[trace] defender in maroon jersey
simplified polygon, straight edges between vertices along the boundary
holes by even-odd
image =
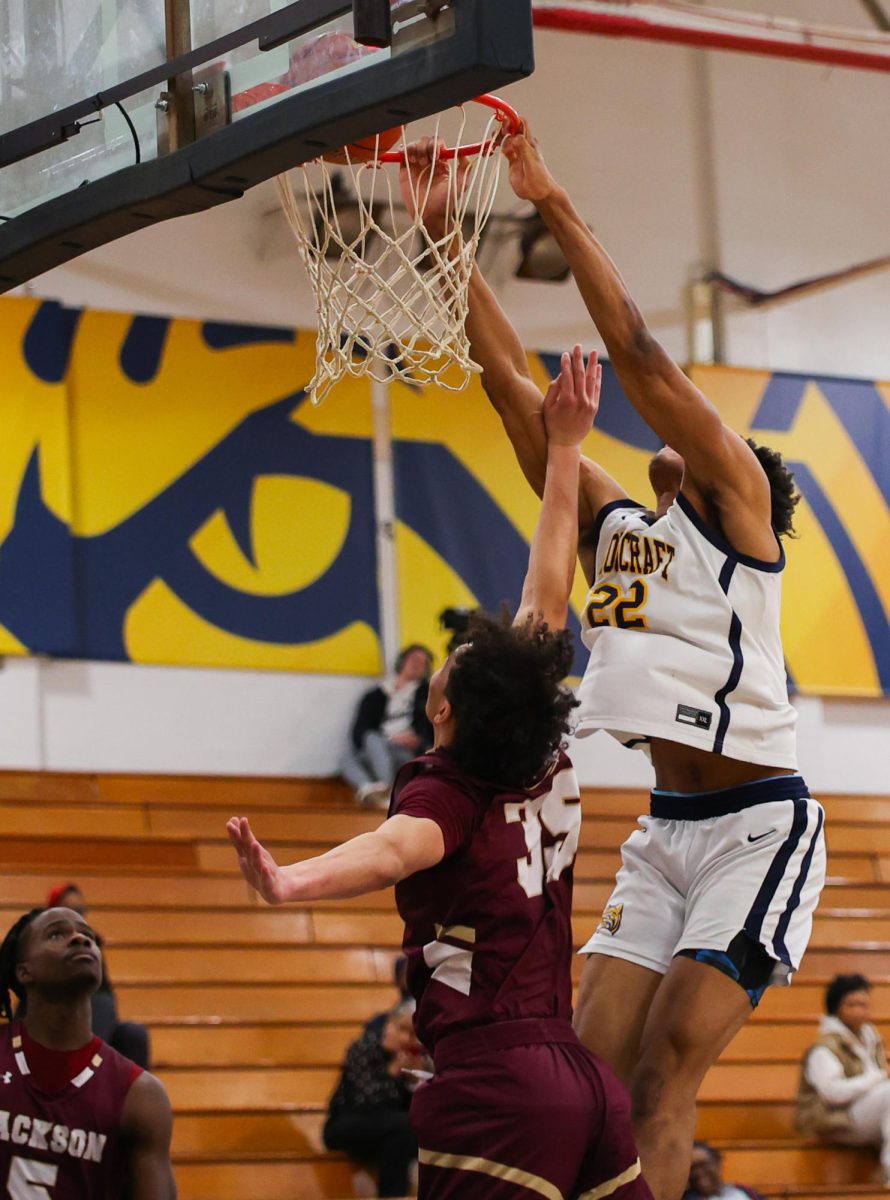
[[[396,778],[391,813],[435,820],[442,830],[446,855],[438,865],[410,876],[396,885],[396,904],[405,923],[404,947],[408,958],[408,985],[418,1002],[415,1022],[420,1040],[432,1051],[443,1037],[480,1024],[536,1018],[571,1019],[571,927],[572,871],[582,821],[579,790],[569,758],[560,750],[530,788],[496,786],[468,775],[452,760],[435,751],[406,765]]]
[[[469,643],[457,649],[431,679],[427,710],[434,729],[434,750],[401,768],[384,825],[310,861],[280,867],[255,838],[246,818],[232,818],[228,827],[245,877],[270,903],[353,896],[395,884],[398,908],[406,923],[404,946],[409,959],[409,985],[417,1000],[416,1031],[434,1056],[435,1074],[416,1091],[411,1111],[420,1149],[420,1196],[428,1200],[518,1200],[535,1195],[557,1200],[651,1200],[630,1130],[628,1096],[610,1070],[583,1047],[571,1027],[571,911],[572,872],[581,822],[579,791],[571,764],[560,748],[575,701],[561,683],[572,661],[572,640],[564,629],[576,547],[579,445],[596,415],[600,372],[593,354],[586,370],[577,345],[543,401],[548,443],[547,479],[519,611],[513,624],[484,615],[473,618]]]
[[[159,1200],[175,1200],[175,1187],[170,1160],[172,1115],[167,1093],[159,1081],[90,1033],[91,997],[101,981],[101,957],[94,932],[80,915],[67,908],[34,909],[13,925],[0,948],[0,1015],[10,1023],[0,1029],[0,1196],[18,1200]],[[27,1001],[27,1014],[22,1022],[13,1019],[10,993]]]

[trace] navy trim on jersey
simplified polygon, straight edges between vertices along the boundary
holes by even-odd
[[[773,944],[777,957],[782,961],[790,964],[787,948],[784,941],[791,918],[800,901],[802,890],[808,876],[815,849],[821,833],[824,820],[824,811],[820,805],[816,826],[786,907],[777,925],[773,938]]]
[[[692,793],[653,789],[650,795],[650,816],[671,820],[700,820],[732,814],[760,804],[784,800],[804,800],[810,798],[807,786],[801,775],[780,775],[718,790]]]
[[[802,797],[793,799],[794,815],[789,835],[776,854],[746,919],[743,930],[757,941],[761,940],[763,922],[778,889],[784,877],[789,861],[797,849],[806,827],[808,819],[808,801]],[[779,960],[791,967],[786,950],[784,956]]]
[[[726,539],[709,527],[685,495],[679,491],[676,501],[681,510],[693,524],[699,533],[716,548],[742,565],[758,570],[771,573],[783,571],[785,564],[784,550],[778,537],[773,530],[780,553],[779,559],[775,562],[768,562],[737,552]]]
[[[731,713],[725,698],[739,685],[744,663],[741,647],[742,624],[737,614],[733,611],[728,636],[729,645],[733,656],[732,666],[726,682],[715,695],[715,700],[720,712],[720,716],[713,746],[713,753],[722,754],[726,734],[730,725]]]
[[[728,593],[734,571],[737,564],[735,559],[727,558],[720,572],[718,579],[718,584],[725,595],[728,595]]]
[[[596,554],[599,538],[604,520],[615,510],[621,508],[629,508],[646,510],[645,506],[628,498],[622,498],[607,503],[601,507],[597,513],[590,535],[594,553]]]
[[[726,735],[731,719],[731,713],[726,701],[727,696],[738,686],[744,664],[741,648],[742,623],[736,612],[732,610],[728,639],[733,658],[732,666],[726,682],[715,694],[714,698],[720,713],[712,751],[717,754],[722,754]],[[719,575],[718,582],[724,594],[728,593],[736,565],[736,559],[727,557]]]

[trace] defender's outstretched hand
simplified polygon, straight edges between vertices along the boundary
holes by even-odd
[[[591,429],[598,406],[601,375],[596,353],[592,353],[585,369],[582,347],[576,344],[571,353],[562,354],[559,373],[545,394],[542,414],[547,437],[546,473],[541,508],[529,555],[529,563],[520,604],[513,624],[521,625],[530,620],[543,620],[552,631],[566,628],[569,600],[574,578],[579,536],[579,489],[581,460],[580,444]]]
[[[227,824],[227,831],[237,854],[240,869],[247,882],[271,905],[281,904],[288,899],[286,884],[282,871],[271,855],[254,836],[247,818],[232,817]]]
[[[576,343],[571,353],[565,352],[561,356],[560,372],[550,385],[544,399],[543,412],[549,445],[579,445],[590,431],[598,410],[602,377],[602,368],[598,361],[598,351],[592,350],[585,368],[582,346]]]
[[[523,120],[519,132],[506,138],[502,145],[503,152],[509,163],[509,179],[511,187],[518,197],[536,203],[544,200],[554,192],[558,186],[541,153],[537,141],[530,132],[527,122]]]

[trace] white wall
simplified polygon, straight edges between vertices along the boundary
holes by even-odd
[[[687,357],[684,286],[702,265],[716,266],[748,283],[770,289],[889,252],[890,92],[882,75],[551,32],[538,35],[536,75],[509,90],[509,98],[531,119],[553,167],[570,189],[580,210],[612,252],[657,333],[676,357]],[[343,678],[8,660],[0,674],[0,765],[91,769],[323,774],[333,769],[353,701],[367,681]],[[29,290],[77,305],[255,322],[312,325],[312,302],[269,184],[233,204],[143,231],[37,279]],[[890,271],[778,307],[729,311],[726,357],[731,364],[890,379]],[[799,706],[801,762],[814,790],[886,793],[890,760],[890,703],[801,700]],[[589,321],[572,285],[530,284],[512,279],[513,255],[505,249],[487,269],[527,346],[552,350],[591,336]],[[578,749],[583,775],[589,783],[638,785],[649,781],[645,762],[599,735]],[[865,9],[849,0],[733,0],[734,7],[868,29]],[[502,191],[499,211],[518,212],[514,197]]]
[[[323,776],[335,773],[355,702],[368,683],[367,678],[217,670],[203,670],[9,658],[0,666],[0,768],[171,773]],[[800,766],[813,792],[887,793],[890,761],[890,701],[872,702],[798,698]],[[583,783],[593,786],[650,787],[652,771],[642,753],[626,750],[606,734],[575,740],[571,752]]]
[[[199,670],[106,663],[9,658],[0,671],[0,767],[57,770],[280,775],[325,775],[334,773],[356,699],[370,681],[353,677],[225,670]]]

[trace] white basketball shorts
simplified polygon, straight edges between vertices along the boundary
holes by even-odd
[[[598,929],[580,952],[615,956],[663,973],[678,952],[699,950],[724,952],[742,931],[759,944],[776,963],[770,983],[789,983],[791,974],[798,969],[810,937],[813,916],[825,879],[824,809],[810,796],[800,775],[776,777],[717,792],[686,794],[652,791],[651,815],[639,817],[639,826],[622,846],[622,864]]]

